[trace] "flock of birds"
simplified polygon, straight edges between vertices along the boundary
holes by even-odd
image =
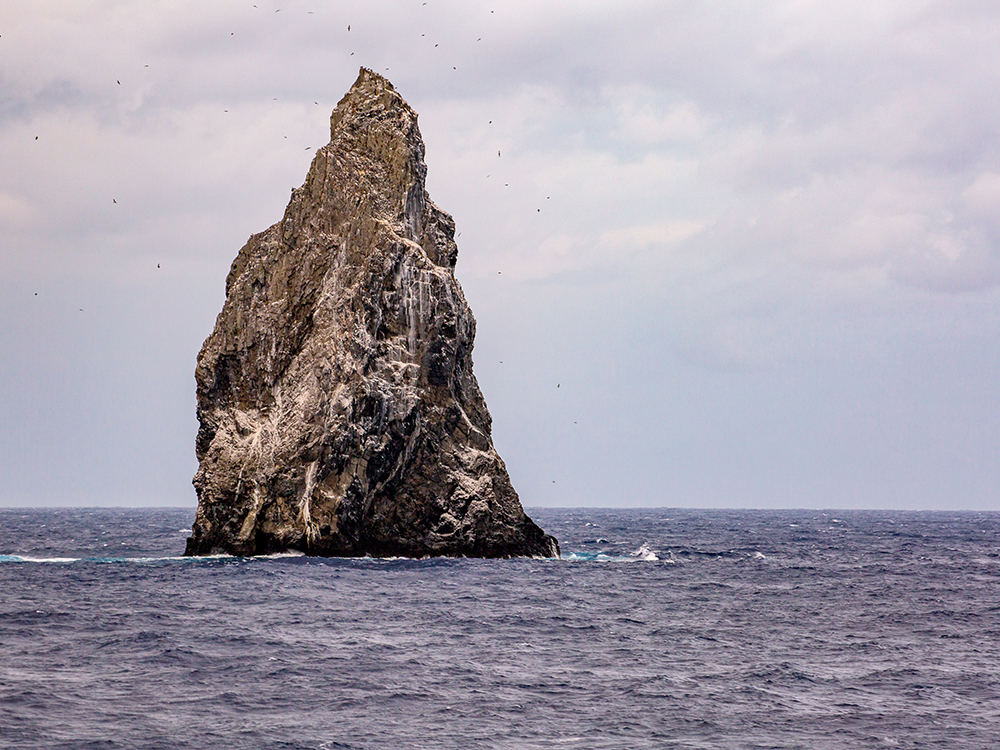
[[[352,31],[352,24],[347,24],[346,29],[348,33]],[[502,158],[501,149],[497,149],[497,157]],[[122,84],[120,79],[116,79],[116,84],[121,87]],[[113,205],[117,205],[117,198],[112,198]],[[40,139],[40,135],[35,135],[34,140],[38,141]],[[276,13],[281,12],[282,8],[279,8],[274,11]],[[561,386],[561,383],[557,383],[556,387],[558,390]],[[440,43],[435,43],[433,47],[438,48]],[[157,263],[157,269],[161,269],[161,264]],[[509,187],[509,183],[504,183],[504,187]],[[541,210],[539,206],[536,210],[539,214]],[[310,11],[306,14],[313,15],[313,11]],[[235,37],[235,32],[231,32],[230,35]],[[478,37],[477,41],[482,41],[482,37]],[[546,200],[550,200],[551,196],[546,196]],[[498,275],[502,275],[502,271],[497,271]],[[150,68],[147,63],[143,68]],[[84,311],[83,308],[79,308],[80,313]],[[457,70],[457,66],[453,66],[453,70]],[[389,68],[385,68],[385,72],[389,72]],[[224,109],[224,113],[228,113],[228,109]],[[492,125],[493,120],[489,120],[489,124]],[[255,3],[252,7],[259,8]],[[426,1],[421,6],[427,6]],[[421,37],[426,37],[426,34],[421,34]],[[352,51],[350,54],[352,56],[356,53]],[[319,106],[319,101],[313,103]],[[487,179],[491,176],[487,173],[486,177]],[[310,150],[311,146],[304,149],[306,150]],[[494,14],[494,10],[490,10],[491,14]],[[277,102],[277,97],[272,99]],[[38,296],[37,291],[34,296]],[[503,364],[502,360],[499,364]],[[555,483],[554,479],[551,483]],[[577,424],[574,420],[574,425]]]
[[[351,32],[352,27],[351,23],[346,25],[347,32]],[[497,149],[497,157],[501,159],[501,150]],[[122,85],[120,79],[116,79],[116,83],[119,87]],[[277,8],[274,12],[276,13],[281,12],[282,8]],[[314,11],[308,11],[306,15],[313,15]],[[539,206],[536,210],[537,214],[541,212],[541,209]],[[307,146],[304,150],[311,150],[312,146]],[[113,204],[117,205],[117,200],[113,198]],[[253,3],[253,8],[259,9],[257,5]],[[434,43],[435,48],[439,47],[439,43]],[[228,113],[229,109],[223,109],[224,113]],[[35,135],[35,141],[39,140],[39,136]],[[485,179],[488,179],[492,174],[487,174]],[[509,187],[509,183],[504,183],[504,187]],[[235,37],[235,32],[231,32],[230,35]],[[488,124],[492,125],[493,120],[489,120]],[[482,37],[478,37],[477,41],[482,41]],[[147,63],[143,68],[150,68]],[[489,12],[494,15],[495,11],[492,10]],[[422,33],[420,37],[424,37],[427,35]],[[457,66],[453,66],[453,70],[457,70]],[[319,105],[319,101],[315,101],[314,104]],[[546,200],[550,200],[550,196],[546,196]],[[427,6],[426,1],[421,6]],[[352,56],[355,54],[353,51],[349,54]],[[502,272],[498,271],[498,275],[502,275]],[[273,101],[277,101],[277,98],[273,98]],[[160,268],[160,264],[157,264],[157,268]],[[388,71],[389,67],[384,69]],[[288,139],[286,135],[284,139]]]

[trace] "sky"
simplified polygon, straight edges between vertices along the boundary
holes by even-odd
[[[195,358],[222,306],[227,270],[247,237],[279,221],[292,189],[302,184],[314,151],[329,140],[329,115],[364,65],[387,77],[420,116],[432,200],[456,219],[459,279],[478,323],[474,368],[493,417],[494,441],[525,506],[621,506],[1000,510],[1000,4],[975,0],[763,0],[743,1],[501,0],[4,0],[0,8],[0,506],[194,506]]]

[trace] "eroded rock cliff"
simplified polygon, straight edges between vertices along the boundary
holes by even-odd
[[[453,219],[430,201],[425,189],[424,149],[415,114],[384,77],[365,69],[331,115],[331,142],[317,152],[305,181],[294,193],[281,221],[247,240],[226,279],[226,302],[199,355],[196,371],[199,428],[196,450],[200,464],[194,482],[200,504],[185,555],[226,552],[246,556],[294,549],[316,556],[558,556],[558,545],[526,516],[491,440],[491,418],[471,368],[475,322],[454,274],[457,252]]]

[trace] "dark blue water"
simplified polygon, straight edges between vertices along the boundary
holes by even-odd
[[[531,515],[563,544],[563,561],[351,560],[292,557],[180,559],[193,512],[182,510],[0,510],[0,748],[248,748],[998,748],[1000,737],[1000,515],[982,513],[636,510],[534,510]]]

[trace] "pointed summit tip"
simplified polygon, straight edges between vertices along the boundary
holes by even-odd
[[[394,87],[388,79],[371,69],[361,66],[359,69],[359,74],[347,95],[352,91],[360,86],[378,87],[385,88],[391,91],[395,91]]]
[[[358,77],[347,92],[338,103],[331,116],[331,139],[335,140],[337,125],[343,120],[346,113],[350,112],[357,116],[369,116],[395,109],[403,111],[407,120],[416,121],[416,114],[396,91],[393,85],[387,78],[372,70],[362,66],[359,70]]]

